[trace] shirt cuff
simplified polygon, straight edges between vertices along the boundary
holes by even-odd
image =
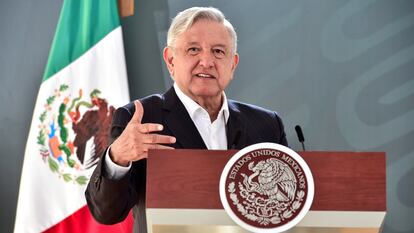
[[[131,168],[132,164],[131,161],[128,165],[128,167],[121,166],[112,161],[109,154],[110,148],[109,146],[105,154],[105,171],[108,179],[117,180],[119,180],[126,175]]]

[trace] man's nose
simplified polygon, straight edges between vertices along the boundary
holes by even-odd
[[[204,67],[206,68],[210,68],[214,66],[214,58],[213,54],[209,51],[203,51],[200,55],[199,65]]]

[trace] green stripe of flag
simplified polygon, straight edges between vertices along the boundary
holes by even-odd
[[[63,4],[61,15],[58,24],[43,78],[43,81],[45,81],[59,71],[71,63],[78,58],[114,29],[120,25],[117,2],[116,0],[65,0]]]

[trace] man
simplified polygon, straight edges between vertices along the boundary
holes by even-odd
[[[162,54],[175,85],[162,95],[154,95],[133,102],[117,110],[114,115],[111,130],[112,143],[100,161],[92,176],[86,192],[86,197],[90,211],[100,223],[111,224],[122,221],[134,205],[135,223],[140,232],[146,232],[145,203],[146,160],[149,149],[172,149],[176,148],[199,149],[240,149],[259,142],[271,142],[287,145],[285,134],[281,120],[275,112],[227,99],[224,91],[232,79],[239,60],[237,52],[237,38],[235,30],[219,10],[213,8],[193,7],[179,13],[174,19],[168,32],[167,45]]]

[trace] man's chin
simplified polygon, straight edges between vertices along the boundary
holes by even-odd
[[[203,89],[205,88],[197,90],[195,90],[193,91],[193,95],[197,97],[198,98],[209,99],[213,99],[219,97],[221,97],[223,91],[219,90]]]

